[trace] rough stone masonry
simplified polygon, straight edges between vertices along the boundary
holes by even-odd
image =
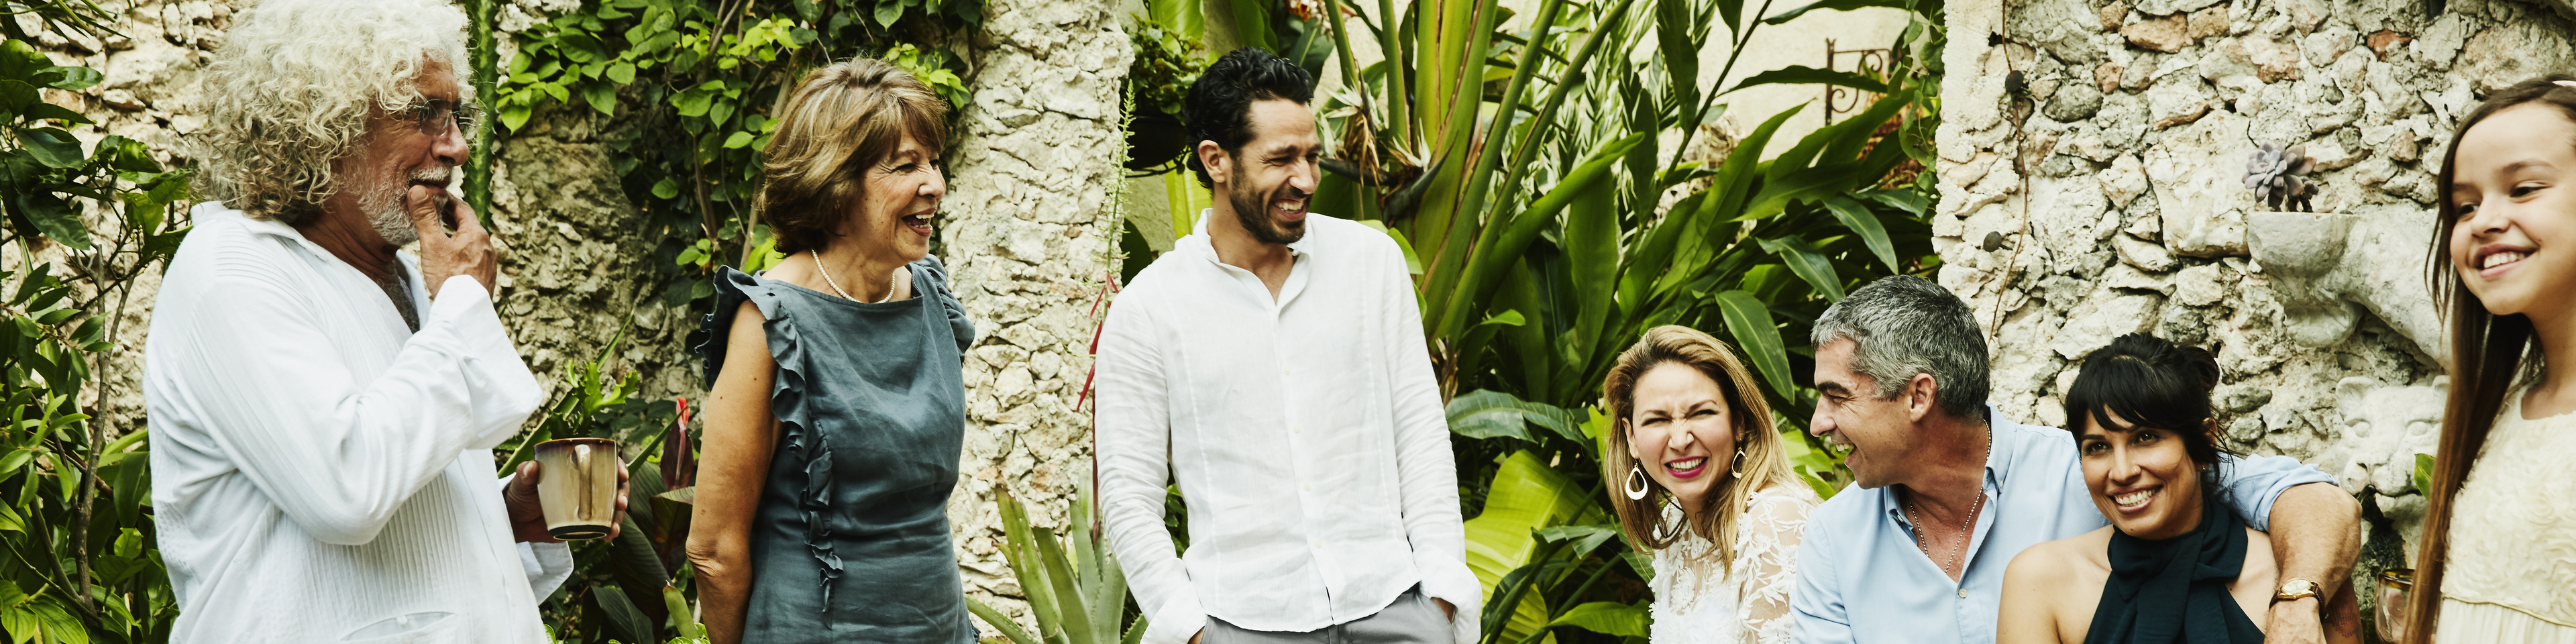
[[[2349,492],[2376,485],[2380,502],[2412,545],[2423,506],[2408,477],[2414,454],[2432,452],[2445,386],[2442,331],[2425,291],[2425,260],[2434,223],[2434,177],[2454,123],[2485,92],[2576,62],[2568,4],[2519,0],[2462,0],[2431,16],[2414,0],[1979,0],[1950,5],[1944,123],[1938,134],[1941,205],[1934,220],[1941,284],[1969,300],[1994,342],[1994,403],[2008,418],[2063,426],[2060,394],[2076,375],[2072,363],[2122,333],[2145,331],[2214,350],[2225,374],[2218,395],[2226,438],[2245,452],[2294,455],[2340,477]],[[2319,162],[2317,213],[2267,213],[2240,181],[2245,162],[2260,144],[2300,145]],[[2007,77],[2026,79],[2020,94],[2008,93]]]

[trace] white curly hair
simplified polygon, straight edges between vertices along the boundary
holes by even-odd
[[[346,186],[334,170],[335,162],[357,151],[368,135],[370,114],[398,112],[423,100],[415,83],[432,60],[458,73],[463,102],[472,103],[473,86],[464,82],[466,14],[444,0],[263,0],[236,19],[206,76],[208,126],[192,141],[200,164],[199,193],[256,217],[300,225],[319,216],[322,202]]]

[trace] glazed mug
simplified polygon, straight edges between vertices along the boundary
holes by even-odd
[[[615,441],[601,438],[570,438],[547,441],[537,445],[534,458],[540,464],[538,492],[549,535],[557,539],[570,540],[598,539],[607,536],[615,522],[615,498],[621,461]]]

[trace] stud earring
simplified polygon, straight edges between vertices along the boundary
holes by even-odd
[[[1630,500],[1642,500],[1646,498],[1650,491],[1645,481],[1646,475],[1643,471],[1641,466],[1632,464],[1632,472],[1623,491]]]

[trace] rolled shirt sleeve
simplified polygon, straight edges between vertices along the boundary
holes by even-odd
[[[2319,482],[2332,483],[2334,479],[2317,468],[2287,456],[2236,457],[2231,455],[2221,455],[2221,473],[2227,477],[2224,487],[2232,506],[2249,526],[2259,531],[2269,531],[2268,525],[2272,507],[2280,495],[2295,486]]]

